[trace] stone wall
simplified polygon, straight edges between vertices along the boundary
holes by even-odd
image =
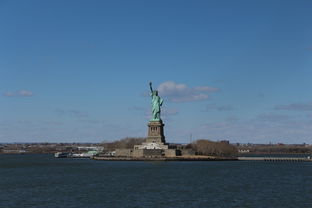
[[[146,157],[160,157],[164,156],[164,151],[161,149],[143,149],[143,156]]]
[[[132,157],[143,157],[143,149],[134,149],[132,153]]]
[[[177,150],[173,149],[116,149],[116,151],[115,156],[118,157],[173,157],[177,156]]]
[[[116,149],[116,151],[115,156],[118,157],[131,157],[132,153],[133,150],[131,149]]]
[[[174,149],[166,149],[165,152],[165,156],[168,157],[175,157],[176,155],[176,150]]]

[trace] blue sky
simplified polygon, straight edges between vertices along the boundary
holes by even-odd
[[[129,136],[146,136],[150,110],[149,81],[153,82],[154,88],[158,88],[160,96],[164,98],[162,117],[165,123],[165,134],[168,142],[189,142],[191,133],[193,139],[228,140],[232,142],[272,143],[312,143],[312,97],[311,93],[312,61],[312,1],[225,1],[184,1],[180,0],[164,1],[94,1],[58,1],[10,1],[0,1],[0,142],[93,142],[110,141]]]

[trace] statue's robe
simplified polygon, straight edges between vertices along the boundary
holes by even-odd
[[[162,99],[157,95],[155,95],[151,94],[152,100],[152,109],[153,119],[160,119],[160,106],[162,106],[163,100],[164,99]]]

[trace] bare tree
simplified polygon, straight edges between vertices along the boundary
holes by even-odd
[[[147,138],[145,138],[128,137],[112,142],[102,143],[102,145],[105,149],[110,150],[114,150],[118,148],[123,149],[131,149],[136,145],[142,144],[146,139]]]
[[[197,140],[192,143],[194,144],[190,144],[185,147],[190,147],[196,151],[198,155],[222,156],[233,156],[237,154],[237,152],[238,152],[236,147],[232,145],[227,142],[222,141],[220,142],[215,142],[208,140],[200,139],[202,140]]]

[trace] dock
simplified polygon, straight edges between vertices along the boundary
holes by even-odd
[[[303,157],[238,157],[238,160],[241,161],[262,161],[279,162],[312,162],[312,160],[311,158]]]

